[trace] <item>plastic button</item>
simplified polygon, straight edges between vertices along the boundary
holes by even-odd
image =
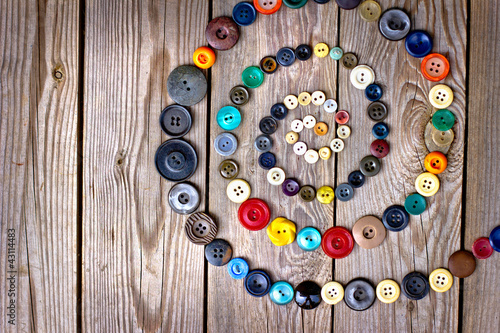
[[[277,62],[282,66],[287,67],[292,65],[295,61],[295,55],[294,51],[290,48],[286,47],[280,49],[277,53]]]
[[[231,260],[232,254],[232,249],[229,243],[223,239],[215,239],[205,247],[205,257],[209,263],[215,266],[223,266],[227,264]]]
[[[373,22],[379,19],[379,18],[381,14],[381,7],[376,1],[370,0],[369,0],[362,2],[358,9],[358,11],[362,19],[368,22]]]
[[[295,287],[295,301],[298,306],[303,309],[308,310],[314,309],[320,305],[322,299],[321,296],[321,288],[315,282],[309,281],[304,281]]]
[[[299,105],[297,97],[294,95],[289,95],[287,96],[286,96],[283,103],[284,103],[287,108],[287,109],[291,110],[295,109]]]
[[[426,276],[419,272],[411,272],[404,277],[401,286],[402,292],[408,299],[415,300],[419,300],[424,298],[428,294],[430,287],[428,282]]]
[[[188,239],[193,243],[197,245],[205,245],[213,241],[216,235],[218,230],[217,226],[213,220],[210,216],[202,212],[198,212],[191,215],[187,220],[185,224],[185,233]]]
[[[254,231],[260,230],[266,227],[270,220],[270,211],[269,207],[263,200],[255,198],[247,200],[241,204],[238,210],[238,218],[242,226],[249,230]]]
[[[312,55],[313,52],[310,46],[305,44],[300,44],[295,50],[295,55],[298,60],[305,61],[309,59]]]
[[[179,214],[189,214],[195,211],[198,207],[200,203],[200,197],[199,193],[196,188],[192,185],[188,183],[178,183],[171,188],[168,195],[169,206],[173,209],[172,210]]]
[[[260,70],[266,74],[272,74],[276,72],[278,68],[278,64],[273,56],[267,56],[263,58],[262,58],[260,62]]]
[[[372,306],[375,300],[376,296],[375,290],[373,286],[367,281],[363,279],[354,279],[347,284],[345,290],[344,300],[347,306],[352,309],[358,311],[362,311],[366,310]]]
[[[337,135],[342,139],[346,139],[350,136],[351,132],[350,127],[346,125],[342,125],[338,127],[337,131]]]
[[[276,0],[272,1],[266,0],[254,0],[253,3],[257,11],[261,13],[261,14],[268,15],[272,14],[278,11],[281,6],[282,2],[282,0]]]
[[[235,107],[231,106],[225,106],[218,111],[217,118],[217,122],[220,127],[224,130],[230,131],[236,129],[240,125],[241,121],[241,115],[239,111]]]
[[[422,61],[421,66],[421,71],[423,76],[428,80],[433,82],[437,82],[442,80],[448,75],[450,67],[447,59],[443,55],[436,53],[431,53],[425,57]]]
[[[453,284],[453,276],[448,270],[441,268],[433,270],[429,276],[429,279],[430,287],[435,291],[440,293],[448,291],[451,288]]]
[[[410,32],[406,38],[405,43],[405,47],[408,53],[412,56],[418,58],[424,57],[430,53],[433,46],[433,42],[431,36],[427,32],[420,30],[416,30],[411,32]]]
[[[360,171],[356,170],[352,172],[351,172],[348,177],[348,183],[354,188],[359,188],[363,186],[365,182],[365,176]]]
[[[246,2],[241,2],[239,3],[233,7],[232,17],[233,19],[238,25],[243,26],[248,26],[252,24],[255,20],[257,15],[255,7],[250,3]]]
[[[348,10],[353,9],[357,7],[361,1],[362,0],[336,0],[337,5],[341,8],[344,9]]]
[[[496,226],[491,232],[489,236],[489,238],[490,244],[495,251],[500,252],[500,226]]]
[[[332,281],[327,283],[322,287],[321,294],[322,298],[324,302],[330,305],[334,305],[338,303],[343,299],[344,295],[344,290],[343,286],[339,283],[334,281]]]
[[[181,139],[172,139],[164,142],[157,150],[155,156],[155,164],[157,169],[161,176],[170,181],[177,181],[175,182],[186,180],[192,176],[196,170],[197,166],[197,154],[193,147],[187,142]]]
[[[285,180],[285,173],[281,168],[275,167],[268,171],[267,178],[268,182],[272,185],[281,185]]]
[[[225,160],[220,163],[219,167],[219,171],[221,175],[224,179],[228,179],[228,180],[236,178],[239,172],[239,167],[237,163],[235,161],[231,160]]]
[[[262,133],[267,134],[272,134],[276,131],[278,127],[278,123],[277,122],[273,117],[269,116],[262,118],[259,123],[259,128]]]
[[[296,195],[299,191],[300,189],[300,185],[299,184],[296,180],[289,178],[285,180],[282,185],[282,189],[283,193],[287,196],[292,196]]]
[[[295,132],[291,131],[286,134],[285,138],[288,144],[292,144],[296,143],[299,137],[299,134]]]
[[[332,187],[328,186],[321,186],[318,190],[316,194],[316,197],[319,202],[323,204],[329,204],[333,201],[334,197],[334,191]]]
[[[323,105],[326,99],[326,98],[325,94],[321,91],[314,91],[311,96],[313,104],[318,106]]]
[[[424,160],[424,165],[427,171],[432,173],[435,174],[439,174],[443,172],[446,168],[447,166],[447,159],[445,155],[443,153],[435,151],[428,154],[426,156]]]
[[[421,195],[417,193],[408,196],[405,201],[404,205],[407,212],[412,215],[419,215],[423,213],[425,211],[426,207],[426,202],[425,198]]]
[[[297,235],[297,243],[299,247],[303,250],[308,251],[312,251],[317,249],[321,244],[321,236],[320,232],[316,229],[312,227],[308,227],[301,229]]]
[[[451,273],[455,276],[459,278],[465,278],[471,275],[475,270],[476,266],[476,262],[475,258],[472,253],[463,250],[459,250],[451,255],[448,261],[448,267]]]
[[[375,79],[375,74],[372,69],[368,66],[364,65],[359,65],[352,69],[350,76],[350,80],[353,86],[358,89],[363,90],[373,83]]]
[[[236,105],[243,105],[247,103],[249,99],[249,93],[247,89],[245,87],[241,86],[236,86],[231,89],[230,94],[230,98],[232,102]]]
[[[357,244],[363,248],[367,249],[371,249],[377,247],[382,243],[386,236],[386,230],[383,224],[379,219],[374,216],[366,216],[361,218],[354,224],[352,232],[355,240]]]
[[[315,117],[311,115],[307,115],[307,116],[303,118],[302,122],[304,126],[304,127],[309,129],[314,127],[316,123],[316,119]]]
[[[207,90],[207,82],[203,73],[196,67],[187,65],[183,65],[176,68],[170,73],[167,82],[167,90],[171,98],[178,104],[185,106],[189,106],[199,103],[204,97]]]
[[[315,134],[319,136],[323,136],[327,134],[328,132],[328,126],[326,123],[322,122],[317,122],[314,128],[314,130]]]
[[[242,73],[242,80],[245,86],[249,88],[256,88],[260,86],[263,82],[264,80],[264,74],[260,69],[259,67],[253,66],[248,66]]]
[[[308,149],[304,155],[304,158],[307,163],[312,164],[316,163],[319,159],[319,154],[316,150],[312,149]]]
[[[350,117],[348,112],[344,110],[339,110],[335,115],[335,121],[340,125],[346,124],[349,120]]]
[[[229,275],[234,279],[242,279],[246,277],[249,271],[249,266],[247,262],[242,258],[234,258],[228,263],[227,267]]]
[[[273,143],[272,138],[269,136],[265,134],[261,134],[256,138],[254,142],[254,146],[258,152],[262,153],[270,151],[272,147]]]
[[[225,132],[220,134],[215,138],[214,145],[215,149],[220,155],[225,156],[229,156],[233,154],[236,150],[237,148],[237,140],[235,136],[233,134]]]
[[[344,68],[348,69],[352,69],[355,68],[358,62],[357,58],[354,54],[350,53],[345,53],[342,57],[340,61]]]
[[[440,184],[439,180],[437,176],[431,173],[427,172],[421,174],[416,178],[415,185],[417,192],[423,196],[427,197],[432,196],[437,192],[440,186]]]
[[[367,86],[365,90],[365,95],[368,100],[373,102],[376,101],[377,101],[382,97],[383,93],[383,92],[380,86],[376,84],[371,84]]]
[[[270,112],[271,116],[277,120],[284,120],[288,113],[288,110],[284,104],[280,103],[275,103],[271,108]]]
[[[265,170],[268,170],[272,168],[276,165],[276,158],[274,154],[270,152],[266,152],[260,155],[258,160],[259,166]]]
[[[262,297],[268,294],[270,290],[272,284],[269,276],[265,271],[261,270],[252,270],[246,275],[244,283],[245,289],[251,296],[258,297]]]
[[[306,202],[309,202],[313,201],[316,196],[316,191],[313,187],[309,185],[305,185],[300,188],[299,194],[302,200]]]
[[[486,259],[490,257],[493,253],[493,249],[489,241],[489,238],[485,237],[480,237],[482,238],[479,238],[473,243],[472,250],[473,255],[478,259]]]
[[[381,166],[380,161],[375,157],[370,155],[365,157],[360,161],[360,171],[367,177],[372,177],[379,173]]]
[[[335,259],[339,259],[343,258],[347,256],[351,253],[354,246],[354,242],[353,238],[351,234],[346,228],[338,226],[339,227],[333,227],[329,229],[323,234],[322,243],[322,248],[326,255],[330,257]]]
[[[335,60],[339,60],[341,59],[343,55],[343,51],[342,48],[338,47],[335,47],[331,49],[329,53],[330,57]]]
[[[387,116],[387,112],[388,114],[387,108],[383,103],[379,102],[373,102],[368,106],[367,110],[369,118],[374,121],[378,122],[384,120]]]
[[[380,158],[384,158],[388,154],[390,150],[387,141],[380,139],[376,139],[378,140],[373,141],[370,147],[370,151],[372,155],[380,159]]]
[[[267,228],[267,232],[268,236],[273,244],[277,246],[282,246],[290,244],[294,241],[296,232],[296,228],[295,224],[287,219],[282,217],[278,217],[269,224]]]
[[[383,122],[378,122],[380,123],[377,123],[373,126],[372,131],[373,136],[377,139],[384,139],[388,136],[389,132],[389,128],[387,124]]]
[[[431,105],[438,109],[444,109],[451,105],[453,101],[454,97],[452,90],[446,85],[442,84],[438,84],[432,88],[429,92],[429,101]]]
[[[389,230],[394,232],[398,232],[404,230],[407,226],[409,222],[409,217],[408,213],[405,208],[399,205],[394,205],[389,207],[385,210],[383,214],[382,221],[385,227]]]
[[[425,127],[424,136],[424,141],[426,146],[429,151],[438,151],[446,154],[449,150],[454,138],[454,134],[452,129],[445,131],[439,131],[433,126],[430,120]]]
[[[325,4],[329,2],[331,0],[314,0],[315,3],[320,4]]]
[[[432,117],[432,123],[435,128],[440,131],[446,131],[452,128],[455,122],[455,118],[454,114],[450,111],[446,109],[444,109],[436,111]]]
[[[237,42],[239,38],[239,30],[238,26],[231,18],[227,17],[218,17],[209,22],[206,28],[205,35],[209,45],[215,49],[220,50],[228,50],[232,48]]]
[[[377,285],[376,292],[377,298],[382,302],[387,304],[392,303],[393,303],[399,298],[400,294],[400,288],[398,284],[394,281],[389,279],[387,279],[382,281]]]
[[[298,97],[298,101],[300,105],[309,105],[311,101],[311,95],[307,92],[301,92]]]
[[[335,138],[337,139],[333,139],[330,144],[330,147],[332,151],[338,153],[336,152],[341,152],[344,148],[344,143],[341,139]]]
[[[379,29],[381,33],[386,39],[394,41],[400,40],[406,37],[410,30],[411,26],[411,22],[409,17],[402,9],[393,8],[385,11],[381,16],[379,20]]]
[[[335,190],[335,195],[339,201],[348,201],[352,198],[354,194],[354,190],[353,189],[349,184],[345,183],[338,185],[336,189]]]
[[[335,100],[331,99],[327,99],[323,105],[324,110],[328,113],[332,113],[336,111],[337,109],[337,103]]]
[[[173,138],[177,138],[181,137],[185,135],[190,131],[192,124],[192,119],[191,115],[188,110],[184,107],[179,105],[170,105],[165,108],[162,112],[159,120],[161,129],[168,135]]]
[[[328,147],[323,147],[318,150],[319,157],[323,160],[327,160],[331,158],[332,152],[330,148]]]
[[[215,63],[216,57],[215,52],[210,48],[206,46],[202,46],[195,50],[193,54],[193,61],[197,67],[204,69],[208,69],[209,68]]]
[[[279,281],[274,283],[271,288],[269,294],[271,299],[275,304],[280,305],[285,305],[289,303],[293,300],[294,296],[294,290],[292,286],[287,282],[283,281]],[[287,1],[291,1],[289,0],[285,0],[285,5]]]
[[[307,150],[307,146],[304,142],[300,141],[298,142],[296,142],[293,147],[293,150],[295,154],[301,156],[305,154]]]
[[[251,188],[249,184],[245,180],[241,179],[233,179],[227,186],[226,193],[228,197],[232,202],[237,203],[242,203],[247,200],[250,196],[251,192]]]
[[[314,53],[317,57],[322,58],[326,57],[329,53],[329,48],[327,44],[323,43],[319,43],[315,45],[314,49]]]

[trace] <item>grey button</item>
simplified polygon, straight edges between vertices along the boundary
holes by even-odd
[[[236,151],[237,147],[237,141],[236,137],[232,134],[227,132],[225,132],[220,134],[215,138],[214,145],[215,149],[219,154],[223,156],[227,156],[231,155]]]
[[[237,105],[243,105],[247,103],[249,99],[249,93],[247,89],[245,87],[241,86],[236,86],[231,89],[230,94],[230,98],[233,103]]]
[[[254,145],[257,151],[261,153],[267,152],[271,150],[273,143],[272,138],[267,135],[263,134],[264,135],[260,135],[254,140]]]
[[[375,157],[371,155],[364,157],[360,162],[360,170],[366,177],[370,177],[374,176],[380,172],[381,166],[380,161]]]
[[[411,26],[411,22],[409,16],[405,12],[400,9],[392,8],[384,12],[379,19],[379,29],[382,35],[386,38],[390,40],[395,41],[400,40],[406,37],[410,30]]]
[[[375,300],[375,290],[373,286],[368,282],[362,279],[354,279],[348,283],[345,289],[344,295],[344,300],[347,306],[354,310],[361,311],[365,310],[371,307]]]
[[[338,185],[336,189],[335,190],[335,195],[339,201],[346,201],[351,200],[354,194],[354,191],[351,185],[347,184],[348,183],[345,183]]]
[[[181,139],[171,139],[164,142],[158,149],[155,156],[155,164],[159,173],[166,179],[172,181],[182,181],[187,179],[193,175],[197,167],[197,154],[193,147],[187,142]]]
[[[178,105],[170,105],[165,108],[162,112],[160,116],[160,126],[165,133],[171,137],[175,138],[184,136],[188,133],[191,128],[192,124],[192,118],[189,112],[185,107]]]
[[[186,106],[191,106],[201,101],[205,96],[207,89],[207,82],[203,73],[197,68],[193,66],[184,65],[176,68],[171,72],[167,80],[167,89],[170,97],[178,104]]]
[[[377,122],[385,119],[386,118],[388,113],[387,108],[383,103],[379,102],[374,102],[369,105],[367,109],[368,115],[370,119]]]
[[[168,199],[170,207],[178,214],[189,214],[195,211],[198,207],[200,203],[200,196],[196,188],[192,185],[188,183],[180,183],[173,186],[170,191],[168,195]]]

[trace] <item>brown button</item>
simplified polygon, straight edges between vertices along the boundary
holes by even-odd
[[[222,177],[229,180],[230,179],[235,179],[239,172],[239,168],[237,163],[235,161],[231,160],[225,160],[220,163],[219,167],[219,171]]]
[[[467,251],[459,250],[451,255],[448,262],[448,267],[451,273],[455,276],[460,278],[464,278],[470,276],[475,270],[476,266],[476,262],[473,254]]]
[[[260,68],[264,73],[269,74],[276,72],[278,65],[275,58],[271,56],[267,56],[263,58],[262,58],[260,62]]]
[[[199,245],[205,245],[211,242],[215,237],[217,233],[217,226],[212,218],[208,215],[202,212],[198,212],[191,215],[187,220],[185,224],[185,232],[188,239],[193,243]]]
[[[363,248],[370,249],[376,247],[382,243],[385,238],[386,234],[386,230],[383,224],[379,219],[374,216],[365,216],[358,220],[354,225],[352,230],[353,236],[357,244]]]
[[[326,123],[322,122],[317,122],[314,128],[314,132],[319,136],[322,136],[327,134],[328,130],[328,126]]]
[[[300,190],[299,194],[302,200],[306,202],[310,202],[313,201],[316,196],[316,193],[315,188],[309,185],[305,185],[300,188]]]
[[[358,62],[357,58],[354,54],[350,53],[345,53],[342,57],[340,61],[343,66],[348,69],[352,69],[356,66]]]
[[[237,105],[243,105],[247,103],[249,99],[249,93],[247,89],[245,87],[241,86],[236,86],[231,89],[230,94],[230,98],[233,103]]]
[[[206,38],[209,44],[214,48],[218,50],[227,50],[233,47],[237,42],[239,38],[239,31],[238,26],[231,18],[227,17],[218,17],[209,22],[206,29]]]

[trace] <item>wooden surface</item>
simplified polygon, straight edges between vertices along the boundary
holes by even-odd
[[[443,295],[432,292],[422,301],[410,301],[403,296],[390,306],[379,302],[366,312],[351,311],[343,302],[333,308],[324,304],[314,311],[303,311],[294,304],[278,307],[267,298],[253,298],[244,291],[243,283],[229,278],[225,267],[212,267],[205,262],[203,247],[190,244],[183,232],[185,217],[172,213],[166,198],[172,184],[159,177],[152,160],[157,147],[167,139],[157,124],[162,108],[173,103],[165,87],[168,74],[178,65],[192,63],[192,51],[205,43],[204,29],[210,18],[230,14],[238,0],[210,1],[123,1],[1,0],[0,5],[0,237],[0,282],[15,276],[15,297],[9,296],[10,282],[0,284],[0,332],[138,331],[148,332],[335,331],[499,332],[500,316],[498,311],[500,255],[478,261],[476,272],[466,280],[455,279],[453,288]],[[404,203],[404,198],[414,191],[413,181],[421,171],[426,152],[422,132],[433,111],[426,94],[433,85],[420,75],[420,60],[407,55],[403,42],[389,42],[379,34],[376,23],[363,22],[356,11],[339,10],[334,1],[322,6],[310,1],[304,8],[293,10],[284,6],[275,16],[258,15],[255,24],[242,28],[239,42],[231,51],[217,52],[217,63],[206,73],[211,84],[207,98],[190,109],[194,119],[192,131],[186,137],[198,151],[199,166],[191,181],[204,194],[199,210],[209,212],[219,224],[218,236],[231,242],[235,255],[247,258],[251,267],[267,270],[274,281],[285,280],[294,285],[309,279],[321,285],[333,279],[345,284],[355,277],[366,277],[375,285],[386,277],[400,282],[406,273],[416,270],[426,274],[439,267],[446,267],[449,255],[460,248],[470,250],[474,239],[487,235],[498,222],[500,190],[495,185],[500,179],[497,157],[500,132],[497,119],[500,38],[498,34],[500,7],[494,0],[431,1],[392,0],[380,3],[383,10],[393,6],[404,8],[411,16],[414,28],[428,31],[434,37],[434,50],[448,57],[452,72],[444,82],[454,90],[455,100],[450,108],[458,118],[447,170],[440,177],[443,185],[423,215],[411,218],[410,227],[400,233],[390,233],[380,247],[366,251],[357,246],[348,258],[333,261],[318,250],[307,254],[294,243],[281,249],[271,244],[264,230],[250,233],[237,222],[237,205],[228,201],[225,194],[226,181],[217,174],[221,158],[211,146],[220,130],[214,118],[221,106],[230,105],[229,90],[241,82],[241,71],[282,47],[323,42],[355,53],[361,63],[372,67],[384,91],[383,101],[389,108],[391,154],[383,160],[382,173],[368,180],[351,201],[326,205],[283,196],[279,188],[268,185],[253,145],[260,119],[287,94],[319,90],[338,100],[339,108],[350,111],[352,133],[342,154],[310,166],[282,139],[293,119],[312,114],[330,124],[330,134],[323,138],[303,132],[300,137],[315,149],[327,144],[335,132],[333,116],[312,105],[291,111],[273,136],[279,166],[302,184],[335,186],[346,181],[348,175],[369,152],[372,123],[364,113],[369,101],[349,83],[349,72],[328,57],[301,62],[265,78],[264,85],[251,91],[251,101],[241,108],[244,124],[235,131],[240,147],[233,157],[241,167],[240,176],[252,185],[252,196],[266,200],[271,205],[272,217],[287,216],[297,224],[297,229],[315,225],[322,232],[335,224],[351,228],[359,217],[370,214],[380,216],[388,205]],[[9,263],[8,229],[15,229],[15,262]],[[9,300],[15,299],[16,325],[9,324]]]

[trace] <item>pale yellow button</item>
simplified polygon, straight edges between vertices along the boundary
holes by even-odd
[[[453,276],[448,270],[440,268],[433,270],[429,276],[429,280],[430,286],[434,291],[442,293],[447,291],[452,287],[453,283]]]
[[[362,90],[366,89],[369,85],[373,83],[375,79],[375,74],[373,70],[369,66],[363,65],[359,65],[352,69],[350,76],[350,80],[353,86],[358,89]]]
[[[272,185],[281,185],[285,180],[285,173],[282,168],[277,167],[273,167],[275,168],[271,168],[268,172],[267,177],[268,182]]]
[[[312,102],[315,105],[323,105],[326,99],[326,98],[325,94],[321,91],[316,91],[311,94]]]
[[[319,202],[323,204],[328,204],[332,202],[334,198],[334,191],[332,187],[328,186],[322,186],[317,190],[316,197]]]
[[[323,147],[319,149],[318,154],[319,152],[319,157],[324,160],[327,160],[331,158],[332,151],[331,150],[329,147]]]
[[[292,121],[291,126],[292,131],[296,132],[297,133],[301,132],[303,130],[304,126],[303,121],[299,119],[296,119]]]
[[[226,194],[231,201],[237,203],[241,203],[247,200],[250,196],[251,192],[251,188],[248,182],[242,179],[233,179],[227,186]]]
[[[305,154],[308,149],[307,146],[307,144],[301,141],[299,141],[295,143],[293,147],[293,150],[295,154],[301,156]]]
[[[442,109],[446,108],[452,104],[454,98],[454,94],[449,86],[442,84],[438,84],[431,89],[429,93],[429,101],[431,105],[438,109]]]
[[[362,19],[368,22],[372,22],[377,21],[381,14],[381,7],[376,1],[368,0],[366,1],[365,1],[358,7],[358,11]]]
[[[282,217],[278,217],[271,222],[267,228],[267,232],[268,236],[274,245],[279,246],[283,246],[292,243],[295,239],[296,232],[296,228],[295,224],[291,221],[287,219]]]
[[[307,115],[307,116],[303,118],[302,122],[303,122],[304,127],[309,129],[314,127],[316,123],[316,119],[315,117],[311,115]]]
[[[317,151],[313,149],[308,149],[304,155],[304,159],[305,159],[307,163],[312,164],[316,163],[319,159],[319,155]]]
[[[316,56],[321,58],[326,57],[329,53],[329,48],[327,44],[323,43],[317,43],[314,48],[314,52]]]
[[[298,104],[299,104],[298,101],[297,97],[294,95],[289,95],[285,97],[284,102],[285,106],[290,110],[297,108]]]
[[[436,145],[444,147],[449,146],[453,142],[454,136],[454,132],[450,129],[446,131],[440,131],[436,129],[432,132],[432,140]]]
[[[303,105],[307,105],[311,103],[311,95],[307,92],[303,92],[299,94],[298,99],[299,104]]]
[[[425,172],[416,177],[415,185],[417,192],[423,196],[427,197],[432,196],[439,190],[440,184],[439,178],[435,175],[429,172]]]
[[[344,143],[341,139],[337,138],[336,138],[332,140],[330,144],[330,147],[332,151],[338,153],[336,152],[341,152],[344,148]]]
[[[343,299],[344,295],[344,289],[343,287],[340,283],[333,281],[325,284],[322,288],[321,292],[321,296],[324,302],[330,305],[334,305],[338,303]]]
[[[340,125],[337,130],[337,134],[341,139],[345,139],[349,137],[351,133],[349,126],[345,125]]]
[[[397,282],[394,281],[389,279],[387,279],[382,281],[377,285],[376,292],[377,297],[381,302],[386,303],[392,303],[396,301],[399,297],[400,295],[400,287]]]
[[[297,142],[299,138],[299,134],[295,132],[291,131],[292,132],[288,132],[285,137],[287,143],[289,144],[293,144]]]

